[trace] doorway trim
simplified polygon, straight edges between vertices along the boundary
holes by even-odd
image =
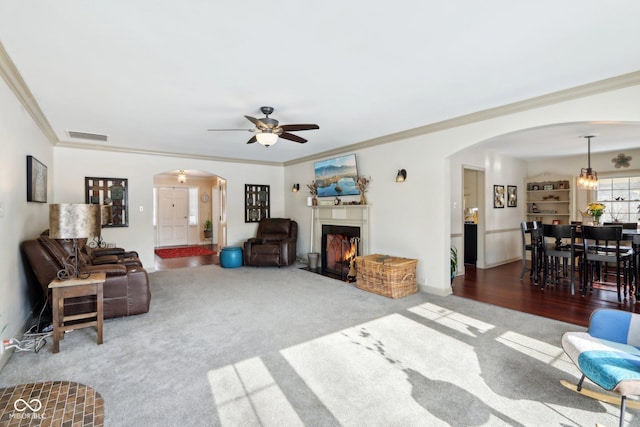
[[[478,215],[477,230],[477,253],[476,268],[482,269],[486,268],[485,245],[485,223],[486,219],[485,184],[485,169],[473,165],[461,164],[461,179],[462,187],[461,191],[462,199],[460,202],[463,209],[463,213],[461,217],[462,241],[462,254],[464,254],[464,228],[465,217],[464,213],[465,205],[465,170],[477,172],[477,177],[476,184],[474,189],[477,200]],[[463,267],[462,274],[464,274],[465,269],[464,262],[462,262]]]

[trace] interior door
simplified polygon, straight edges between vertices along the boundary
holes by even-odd
[[[160,187],[158,193],[158,246],[171,246],[188,245],[188,188],[168,188]]]

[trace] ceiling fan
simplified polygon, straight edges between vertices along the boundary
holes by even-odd
[[[267,147],[274,144],[281,138],[300,143],[307,143],[306,139],[288,132],[294,131],[311,130],[319,129],[319,126],[315,124],[296,124],[280,125],[278,120],[268,117],[275,111],[273,107],[264,106],[260,108],[265,117],[259,119],[245,115],[245,117],[255,125],[255,129],[207,129],[210,131],[235,131],[240,130],[255,133],[253,137],[247,141],[247,145],[257,142]]]

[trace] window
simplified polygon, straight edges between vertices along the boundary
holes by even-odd
[[[627,177],[622,177],[600,178],[597,193],[597,201],[606,205],[606,209],[602,220],[605,222],[636,222],[640,216],[640,176],[631,176]]]
[[[189,225],[194,226],[198,224],[197,218],[198,218],[198,187],[189,187]]]

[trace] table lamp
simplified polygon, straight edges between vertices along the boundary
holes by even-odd
[[[85,276],[79,271],[78,264],[78,239],[83,238],[87,238],[100,235],[101,223],[101,216],[100,205],[90,204],[51,204],[49,207],[49,236],[53,239],[62,239],[73,242],[72,255],[69,256],[63,267],[57,274],[58,279],[63,280],[67,280],[73,278],[88,277],[88,272]]]
[[[101,226],[100,230],[104,227],[113,223],[113,205],[100,205],[101,219]],[[95,248],[104,248],[108,245],[103,239],[100,231],[98,235],[94,236],[93,242],[88,243],[90,247]]]

